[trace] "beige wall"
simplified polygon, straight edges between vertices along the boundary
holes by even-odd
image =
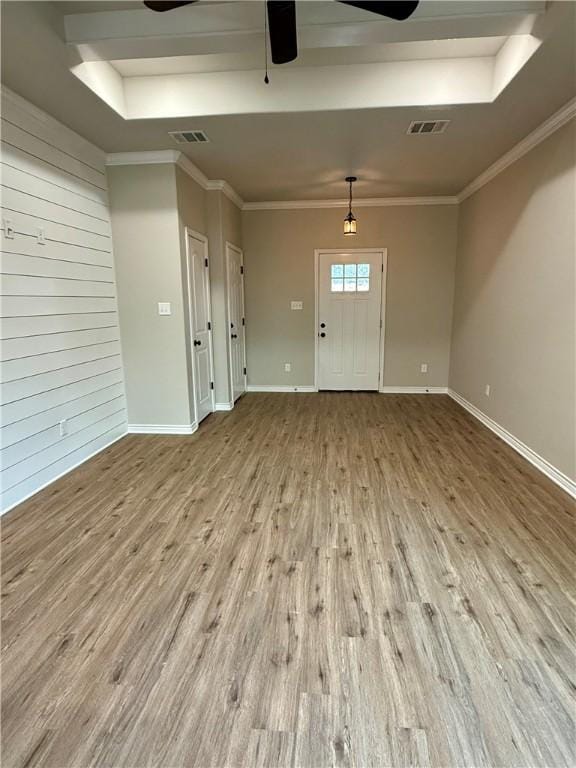
[[[189,425],[191,419],[185,346],[184,315],[177,202],[174,164],[108,167],[108,176],[115,262],[117,276],[119,313],[127,399],[128,418],[129,424]],[[172,305],[172,316],[158,316],[158,301],[169,301]]]
[[[460,211],[450,384],[453,389],[568,476],[575,477],[575,252],[574,216],[576,208],[575,121],[570,122],[461,204]],[[484,395],[486,383],[491,387],[490,398]]]
[[[246,274],[247,361],[249,383],[259,385],[312,385],[314,381],[314,346],[316,330],[314,326],[314,250],[319,248],[386,247],[388,251],[384,386],[447,386],[448,378],[457,218],[456,205],[365,208],[356,209],[359,233],[354,239],[342,236],[343,209],[318,209],[251,211],[242,213]],[[304,311],[290,311],[290,300],[303,300]],[[428,375],[419,373],[421,362],[428,363]],[[284,362],[292,362],[292,373],[284,373]]]

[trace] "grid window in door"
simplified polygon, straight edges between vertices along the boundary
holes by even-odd
[[[347,293],[366,292],[370,290],[370,264],[354,264],[331,264],[331,292]]]

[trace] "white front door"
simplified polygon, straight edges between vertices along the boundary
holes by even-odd
[[[318,308],[318,388],[332,390],[377,390],[379,386],[383,252],[360,252],[320,252],[318,270],[319,283]]]
[[[208,259],[206,242],[189,233],[188,238],[188,283],[190,326],[190,334],[192,349],[196,419],[199,424],[207,415],[213,411],[212,372],[212,348],[210,308],[210,293]]]
[[[246,387],[245,358],[244,296],[243,275],[243,256],[241,251],[228,243],[226,247],[227,263],[228,291],[230,375],[233,402],[237,400],[245,391]]]

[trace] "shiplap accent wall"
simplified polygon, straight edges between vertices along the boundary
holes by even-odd
[[[127,425],[104,153],[59,123],[9,91],[2,89],[1,204],[1,451],[2,512],[8,509],[126,433]],[[67,435],[60,435],[60,422],[65,419]]]

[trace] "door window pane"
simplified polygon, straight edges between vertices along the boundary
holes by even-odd
[[[368,264],[358,264],[357,269],[358,278],[359,277],[369,277],[370,271],[370,265]]]
[[[359,292],[368,292],[370,289],[370,264],[364,263],[354,264],[331,264],[330,272],[331,288],[331,292],[344,292],[348,293]]]
[[[332,264],[331,267],[331,277],[334,278],[342,278],[344,275],[344,268],[342,264]]]
[[[346,278],[355,278],[356,276],[356,264],[347,264],[345,265],[344,266],[344,274]]]

